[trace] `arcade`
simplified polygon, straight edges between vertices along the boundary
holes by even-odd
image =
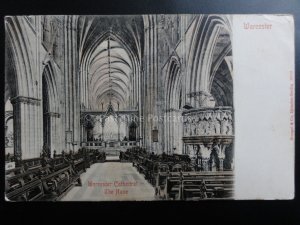
[[[231,17],[222,15],[157,15],[87,16],[5,16],[5,149],[6,199],[10,201],[59,201],[154,200],[192,200],[233,198],[234,188],[234,115],[233,92],[233,68],[231,34]],[[105,194],[105,189],[117,190],[113,196]],[[111,188],[105,185],[111,183]]]

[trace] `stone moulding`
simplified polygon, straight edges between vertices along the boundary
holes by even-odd
[[[41,103],[41,99],[33,98],[33,97],[17,96],[18,97],[11,98],[11,103],[13,104],[22,103],[26,104],[35,105],[39,106]]]
[[[219,135],[213,135],[211,136],[195,136],[183,137],[182,139],[184,143],[189,144],[197,144],[201,143],[206,144],[214,144],[212,143],[221,144],[230,144],[232,143],[234,139],[234,135],[225,135],[227,136]]]

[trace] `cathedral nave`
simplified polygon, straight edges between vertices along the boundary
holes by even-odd
[[[7,201],[72,201],[173,200],[229,199],[233,197],[234,189],[234,122],[233,77],[231,16],[216,15],[159,15],[93,16],[89,15],[71,16],[5,16],[5,187]],[[114,185],[119,182],[123,182],[124,186]],[[132,181],[133,186],[125,186]]]

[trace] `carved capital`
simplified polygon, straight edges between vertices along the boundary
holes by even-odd
[[[213,148],[216,152],[218,156],[218,158],[224,160],[225,158],[225,150],[227,146],[227,145],[220,144],[216,144]]]
[[[39,106],[41,101],[40,99],[30,97],[20,96],[16,96],[18,97],[11,98],[11,103],[14,104],[22,103],[26,104],[35,105]]]

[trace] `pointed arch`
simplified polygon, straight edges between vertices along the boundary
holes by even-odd
[[[187,66],[188,70],[187,72],[188,76],[186,81],[186,87],[187,93],[196,93],[200,92],[209,93],[211,77],[212,73],[214,77],[215,72],[220,64],[223,60],[231,51],[231,44],[230,40],[231,32],[231,25],[229,16],[210,15],[201,15],[195,18],[196,22],[195,23],[193,35],[190,43],[188,47]],[[200,107],[196,103],[194,99],[190,99],[191,103],[194,107]]]
[[[45,82],[47,86],[48,93],[47,93],[49,101],[49,112],[52,112],[59,113],[59,107],[60,103],[58,95],[58,90],[59,86],[57,80],[59,76],[58,74],[59,72],[53,60],[49,60],[49,61],[45,63],[43,70],[43,79],[45,79]]]
[[[22,17],[16,16],[6,16],[5,19],[5,26],[7,37],[6,41],[7,45],[7,50],[8,54],[11,64],[10,64],[13,69],[15,76],[14,81],[15,88],[13,92],[14,96],[19,96],[36,97],[37,93],[34,87],[34,81],[35,69],[34,71],[35,64],[34,60],[35,58],[32,51],[32,47],[30,43],[28,31],[27,29],[28,25],[28,21]]]

